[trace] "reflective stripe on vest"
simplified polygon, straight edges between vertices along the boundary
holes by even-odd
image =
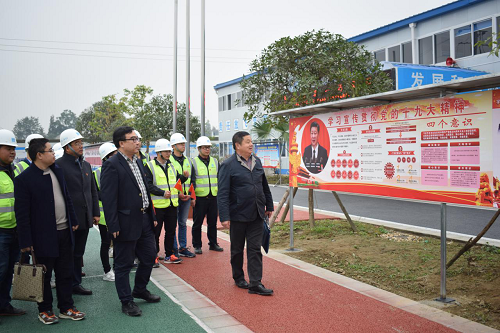
[[[173,153],[170,157],[171,162],[175,168],[178,174],[183,175],[183,171],[187,171],[189,172],[189,176],[186,181],[183,185],[183,190],[184,194],[188,195],[191,182],[191,161],[187,158],[184,159],[182,167],[180,164],[174,157]]]
[[[100,167],[94,171],[94,174],[97,186],[97,190],[100,191],[100,186],[101,168],[103,167]],[[99,200],[99,204],[100,216],[99,224],[104,225],[106,225],[105,217],[101,200]]]
[[[28,166],[30,165],[23,161],[20,162],[15,165],[14,174],[15,178],[16,177],[20,174],[27,168],[30,167]]]
[[[218,190],[218,183],[217,179],[218,165],[217,161],[214,158],[210,157],[208,168],[205,164],[199,157],[195,157],[193,162],[193,166],[195,170],[196,180],[195,178],[196,185],[195,192],[196,196],[205,197],[212,193],[213,196],[217,196]]]
[[[17,225],[15,216],[14,207],[14,201],[15,203],[14,194],[14,186],[13,182],[8,173],[4,171],[0,171],[0,228],[13,228]]]
[[[173,206],[176,207],[178,206],[178,191],[174,187],[176,183],[176,171],[172,163],[168,167],[167,176],[160,166],[156,164],[156,160],[153,160],[149,162],[148,161],[147,165],[151,171],[153,176],[153,184],[157,187],[165,191],[168,191],[170,187],[171,198],[167,199],[162,196],[156,196],[152,195],[151,197],[155,208],[165,208],[169,207],[172,201]]]

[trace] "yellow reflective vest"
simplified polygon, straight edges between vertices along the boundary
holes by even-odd
[[[97,191],[100,191],[100,181],[101,171],[101,167],[100,167],[94,171],[94,176],[96,181],[97,187]],[[99,224],[104,225],[106,225],[104,212],[103,210],[103,206],[101,200],[99,200],[99,204],[100,216]]]
[[[8,173],[5,171],[0,171],[0,228],[4,228],[9,229],[14,228],[17,226],[14,209],[14,184]]]
[[[20,174],[27,168],[29,167],[29,164],[24,161],[21,161],[15,165],[14,174],[15,178],[16,177]]]
[[[186,181],[183,185],[183,191],[186,196],[189,192],[189,190],[191,182],[191,163],[189,159],[188,158],[184,158],[183,165],[181,166],[179,162],[175,159],[173,153],[170,157],[170,160],[178,174],[183,175],[183,171],[187,170],[189,172],[189,176]]]
[[[210,192],[213,196],[217,196],[218,190],[218,179],[217,181],[218,165],[217,160],[210,156],[208,167],[199,157],[194,157],[193,165],[195,173],[195,193],[197,197],[207,197]]]
[[[173,207],[178,207],[178,190],[174,188],[176,181],[176,170],[171,162],[167,167],[167,176],[161,166],[156,163],[156,160],[152,160],[147,163],[147,165],[151,171],[153,176],[153,184],[157,187],[165,191],[170,191],[172,196],[168,199],[162,196],[157,196],[153,195],[151,196],[154,208],[165,208],[169,207],[172,202]]]

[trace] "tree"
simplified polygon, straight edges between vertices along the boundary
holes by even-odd
[[[380,65],[374,61],[372,54],[362,46],[353,42],[349,42],[340,35],[321,30],[313,31],[294,37],[284,37],[264,49],[259,57],[251,62],[250,69],[253,74],[244,77],[240,84],[243,89],[245,103],[250,110],[244,114],[247,120],[273,112],[313,104],[317,104],[345,98],[362,96],[386,91],[392,89],[392,83],[390,79],[381,69]],[[282,118],[271,117],[268,121],[275,123],[284,122]]]
[[[75,129],[80,132],[86,142],[95,143],[101,141],[100,136],[96,135],[92,128],[91,123],[94,119],[95,113],[93,105],[82,112],[77,119],[76,125]]]
[[[153,125],[154,110],[148,106],[148,102],[147,99],[150,99],[153,93],[153,89],[143,85],[138,85],[132,90],[124,89],[125,96],[124,101],[127,105],[129,114],[133,117],[133,127],[139,131],[142,137],[142,141],[146,143],[146,150],[148,153],[150,141],[155,137],[156,129]]]
[[[71,128],[75,128],[77,121],[77,117],[75,113],[70,110],[64,110],[60,115],[60,116],[55,119],[53,114],[50,119],[49,129],[47,135],[50,139],[54,139],[58,137],[64,130]]]
[[[483,41],[478,41],[474,46],[479,48],[485,46],[485,45],[490,49],[489,56],[495,55],[493,56],[499,57],[500,49],[500,37],[498,33],[493,32],[491,36],[485,40]]]
[[[18,120],[15,125],[13,129],[13,133],[15,134],[17,140],[24,140],[28,135],[33,134],[39,134],[43,135],[44,131],[39,121],[39,117],[25,117]]]

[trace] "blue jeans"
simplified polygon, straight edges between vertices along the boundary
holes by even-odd
[[[178,232],[174,238],[174,253],[178,254],[179,248],[187,248],[187,228],[186,223],[188,216],[191,202],[191,198],[186,201],[181,201],[179,198],[179,205],[177,208],[178,228]]]
[[[10,294],[14,270],[14,265],[19,259],[20,250],[16,232],[14,231],[6,231],[0,230],[0,301],[0,309],[6,308],[10,303],[11,299]]]

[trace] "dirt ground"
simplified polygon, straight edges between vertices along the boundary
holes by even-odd
[[[418,301],[432,300],[440,296],[440,242],[437,238],[400,232],[386,228],[357,222],[358,233],[352,232],[346,220],[316,220],[314,228],[310,228],[308,222],[294,222],[295,247],[303,251],[287,254],[299,259],[405,297]],[[500,249],[489,245],[474,247],[455,262],[447,272],[447,296],[458,300],[454,305],[446,306],[443,310],[500,330]],[[271,248],[281,250],[289,247],[289,223],[273,225],[271,239]],[[459,251],[463,243],[448,240],[447,245],[448,261]]]

